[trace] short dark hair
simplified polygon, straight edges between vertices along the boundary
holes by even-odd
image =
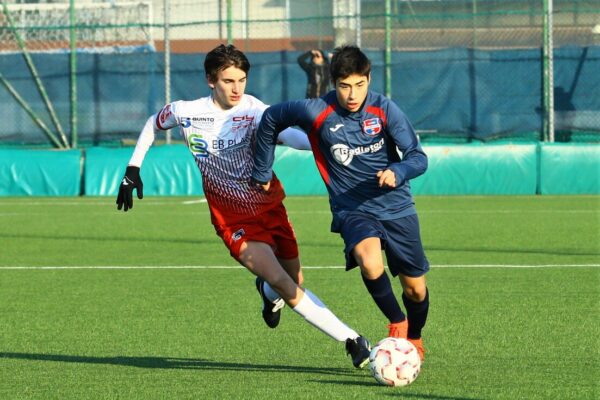
[[[335,48],[333,52],[333,57],[330,66],[331,79],[334,85],[339,78],[344,79],[351,75],[355,74],[363,76],[369,76],[371,69],[371,63],[367,56],[356,46],[350,45],[346,45]]]
[[[204,67],[206,76],[209,81],[213,82],[217,80],[218,72],[233,66],[242,70],[247,74],[250,69],[250,64],[247,58],[242,51],[238,50],[234,45],[225,45],[221,44],[209,52],[206,56],[204,63]]]

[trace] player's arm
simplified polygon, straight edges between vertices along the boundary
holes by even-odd
[[[133,207],[133,190],[135,189],[137,192],[138,199],[143,199],[143,183],[140,174],[140,169],[146,154],[153,143],[155,138],[157,129],[155,126],[156,115],[152,115],[146,122],[141,132],[137,142],[132,156],[126,168],[125,174],[120,185],[116,202],[118,210],[122,209],[126,212]]]
[[[306,133],[298,129],[292,128],[288,128],[279,133],[277,145],[278,144],[284,145],[298,150],[311,150],[310,142]]]
[[[297,61],[301,68],[306,72],[310,72],[310,65],[312,58],[312,53],[310,50],[300,55],[297,59]]]
[[[116,202],[118,210],[122,209],[126,212],[133,207],[133,190],[136,190],[138,199],[143,199],[143,183],[140,174],[140,170],[146,154],[153,143],[158,132],[163,129],[168,129],[172,127],[176,121],[171,111],[172,105],[166,105],[159,113],[149,117],[140,134],[135,147],[134,151],[126,168],[125,173],[120,185]]]
[[[426,170],[428,166],[428,159],[421,146],[412,126],[406,117],[402,112],[394,103],[389,101],[387,111],[387,131],[396,146],[402,152],[402,158],[400,161],[391,163],[386,170],[378,172],[379,186],[395,187],[400,185],[404,182],[422,175]]]
[[[277,143],[279,133],[285,129],[297,125],[302,127],[305,108],[303,106],[303,101],[295,101],[282,103],[269,107],[263,114],[256,135],[256,146],[254,156],[254,165],[252,173],[252,177],[253,181],[265,187],[272,178],[272,167],[274,160],[275,147]]]

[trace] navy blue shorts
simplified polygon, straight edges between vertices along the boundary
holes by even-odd
[[[345,243],[346,270],[350,270],[358,265],[352,253],[355,246],[364,239],[371,237],[379,237],[387,259],[388,268],[393,276],[400,274],[411,277],[418,277],[424,275],[429,269],[429,263],[424,252],[420,236],[418,216],[414,214],[393,220],[379,220],[370,215],[356,212],[347,214],[342,218],[337,218],[334,223],[335,231],[340,233]]]

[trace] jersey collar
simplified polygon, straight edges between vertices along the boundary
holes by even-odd
[[[334,99],[334,103],[337,113],[344,118],[348,118],[352,119],[361,120],[364,115],[365,115],[365,111],[366,105],[370,103],[371,99],[371,91],[369,90],[365,99],[358,111],[352,112],[342,107],[338,102],[336,94],[333,95]]]

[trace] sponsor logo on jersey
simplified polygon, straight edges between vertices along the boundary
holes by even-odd
[[[347,145],[343,144],[336,144],[330,147],[330,151],[334,159],[341,165],[348,166],[351,162],[354,156],[358,156],[362,154],[371,153],[377,152],[383,148],[384,142],[383,137],[381,140],[368,146],[361,146],[354,149],[350,149]]]
[[[215,119],[212,117],[183,117],[182,119],[181,126],[184,128],[188,128],[193,125],[196,128],[202,129],[203,128],[210,128],[214,126]]]
[[[366,135],[373,136],[377,135],[381,132],[381,128],[380,119],[378,118],[372,118],[370,119],[364,120],[362,124],[363,131]]]
[[[212,145],[211,150],[218,150],[231,149],[236,148],[242,145],[247,145],[250,141],[251,137],[250,135],[246,135],[238,138],[228,139],[216,139],[212,140]]]
[[[233,122],[248,121],[253,121],[254,119],[254,117],[253,116],[243,115],[245,116],[240,116],[234,117],[232,118]]]
[[[245,116],[237,116],[232,118],[232,127],[230,131],[235,132],[239,130],[244,129],[251,125],[255,117],[247,115],[243,115]]]
[[[335,127],[331,128],[328,129],[332,132],[335,132],[344,126],[343,124],[336,124]]]
[[[240,229],[232,234],[232,236],[231,236],[234,241],[238,241],[240,239],[244,236],[245,232],[243,228]]]
[[[190,150],[193,154],[195,158],[203,158],[208,157],[208,143],[201,134],[190,134],[188,137],[188,145]]]

